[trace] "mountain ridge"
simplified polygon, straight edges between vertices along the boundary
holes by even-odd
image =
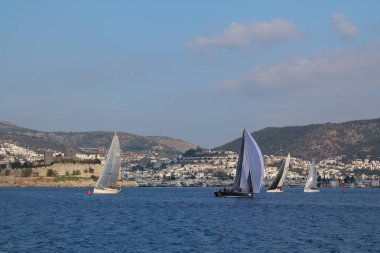
[[[300,126],[272,127],[268,127],[252,133],[253,136],[259,145],[263,154],[272,155],[280,155],[285,156],[288,152],[294,157],[305,159],[324,159],[336,156],[343,155],[351,159],[360,158],[362,159],[368,157],[380,160],[380,118],[348,121],[339,123],[330,123],[312,124]],[[213,149],[215,150],[228,150],[238,152],[241,142],[241,138],[238,138]]]
[[[47,132],[30,129],[5,121],[0,121],[0,142],[9,142],[33,149],[44,149],[48,148],[60,151],[63,151],[67,146],[74,147],[75,149],[88,148],[107,148],[111,142],[114,131],[89,131],[71,132],[57,131]],[[178,139],[176,139],[164,136],[141,136],[125,132],[118,132],[121,148],[127,151],[160,151],[168,153],[182,153],[189,149],[196,148],[197,145]]]
[[[363,159],[368,157],[380,160],[380,117],[375,119],[359,120],[355,120],[338,123],[331,123],[331,122],[298,126],[272,127],[267,127],[253,133],[255,139],[259,145],[263,154],[285,156],[288,152],[294,157],[311,160],[311,158],[322,159],[343,155],[351,159],[359,158]],[[66,146],[71,146],[77,149],[84,148],[108,148],[113,136],[113,131],[91,131],[69,132],[59,131],[47,132],[30,129],[5,121],[0,121],[0,142],[9,142],[33,149],[40,149],[51,148],[62,152]],[[124,132],[118,132],[122,149],[129,151],[161,151],[167,153],[182,153],[189,149],[193,149],[198,146],[185,141],[164,136],[141,136]],[[238,152],[240,147],[241,140],[238,138],[218,147],[213,150],[228,150]]]

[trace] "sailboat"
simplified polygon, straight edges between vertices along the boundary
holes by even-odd
[[[314,159],[313,158],[312,163],[309,172],[308,176],[307,181],[304,188],[304,192],[320,192],[320,191],[317,187],[317,172]]]
[[[268,188],[267,192],[277,193],[279,192],[283,192],[283,185],[288,172],[289,165],[290,161],[290,153],[289,153],[285,160],[285,162],[283,162],[281,167],[274,180]]]
[[[240,149],[235,178],[234,183],[231,189],[220,190],[214,193],[216,197],[253,197],[253,193],[259,193],[264,176],[264,163],[263,159],[262,154],[259,147],[256,142],[246,129],[243,130],[241,149]]]
[[[115,132],[113,139],[107,154],[105,164],[101,174],[94,189],[94,194],[116,194],[120,192],[122,188],[118,184],[121,166],[120,147],[119,139],[117,133]]]

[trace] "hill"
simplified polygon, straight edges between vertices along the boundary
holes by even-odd
[[[265,128],[252,134],[260,147],[263,154],[272,155],[280,155],[285,156],[289,151],[293,157],[308,159],[314,158],[321,159],[342,155],[349,159],[361,158],[362,159],[370,156],[370,158],[380,160],[380,118],[375,119],[351,121],[342,123],[336,123],[314,124],[302,126],[276,127],[271,127]],[[241,137],[217,148],[214,150],[229,150],[238,152],[241,144]]]
[[[60,151],[63,151],[66,146],[71,146],[77,149],[84,148],[108,148],[112,140],[113,132],[102,131],[82,132],[46,132],[28,129],[8,122],[0,122],[0,142],[8,142],[17,144],[20,146],[27,147],[33,149],[43,149],[48,148]],[[118,132],[120,141],[121,149],[125,151],[161,151],[167,153],[182,153],[189,149],[198,147],[198,146],[185,141],[167,137],[151,136],[140,136],[128,133]]]

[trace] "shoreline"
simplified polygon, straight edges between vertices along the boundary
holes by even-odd
[[[94,188],[96,183],[86,184],[82,183],[78,184],[65,183],[65,184],[54,183],[42,184],[22,184],[24,185],[16,184],[0,184],[0,189],[3,188]],[[167,186],[169,187],[163,186],[139,186],[134,180],[129,182],[125,182],[122,184],[122,188],[179,188],[215,188],[220,188],[220,186]],[[353,189],[378,189],[379,191],[380,187],[320,187],[319,190],[328,189],[340,189],[344,190]],[[303,187],[286,187],[289,189],[303,189]],[[264,190],[268,187],[263,187]]]
[[[84,178],[79,178],[76,180],[60,180],[60,178],[53,177],[49,178],[48,177],[28,178],[13,178],[14,177],[4,180],[4,177],[0,184],[0,188],[94,188],[96,184],[95,180]],[[138,187],[137,182],[133,181],[122,182],[122,187],[127,188]]]

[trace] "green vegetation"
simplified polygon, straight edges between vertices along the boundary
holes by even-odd
[[[190,149],[186,151],[183,155],[185,157],[204,156],[209,156],[207,155],[209,154],[205,153],[205,149],[203,149],[198,146],[196,149]]]
[[[349,177],[351,176],[346,176],[344,179],[344,183],[347,183],[345,184],[350,183],[355,183],[356,180],[353,176]]]
[[[46,165],[44,163],[34,162],[35,163],[27,161],[26,161],[22,163],[19,161],[17,160],[9,164],[9,166],[14,169],[25,169],[41,167],[45,167]],[[5,169],[7,166],[7,164],[0,164],[0,169]]]
[[[72,173],[72,175],[80,175],[81,173],[81,171],[79,170],[74,170]]]
[[[56,177],[58,175],[57,171],[50,169],[48,169],[47,172],[46,176],[49,177]]]
[[[98,159],[92,159],[80,160],[76,158],[61,158],[57,160],[53,163],[68,163],[77,164],[75,163],[82,164],[91,164],[95,165],[97,164],[101,164],[101,161]]]
[[[131,171],[135,171],[133,172],[138,171],[144,171],[145,169],[145,167],[141,165],[137,164],[138,165],[135,165],[131,167]]]
[[[54,178],[54,182],[59,182],[74,181],[79,181],[83,178],[68,176],[61,176]]]
[[[32,169],[30,168],[26,168],[28,169],[22,169],[21,173],[21,177],[28,177],[32,176]]]

